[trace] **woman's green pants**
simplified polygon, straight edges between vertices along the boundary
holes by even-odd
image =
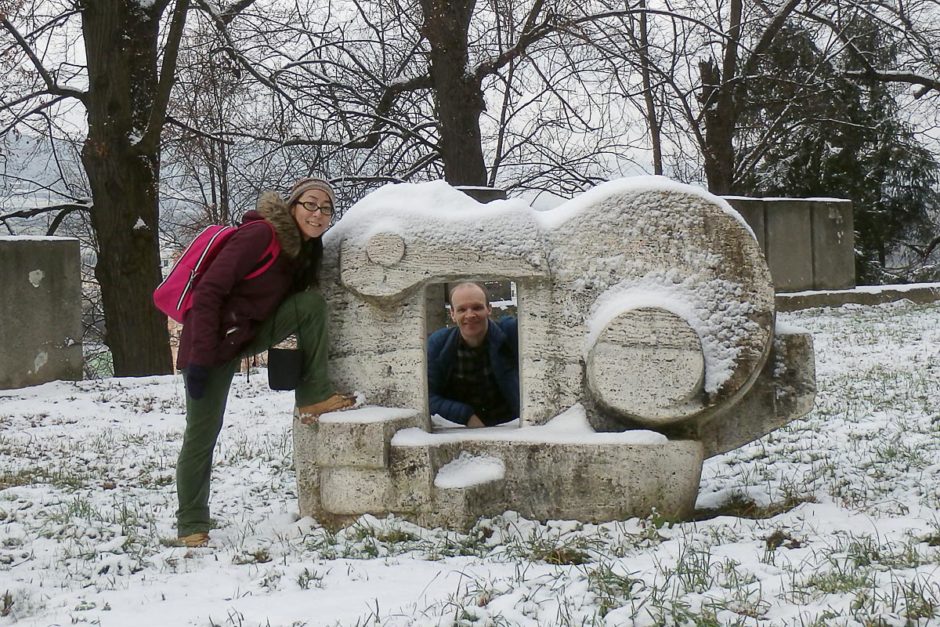
[[[177,521],[178,536],[184,536],[199,532],[208,532],[210,527],[209,502],[211,472],[213,453],[223,422],[223,417],[231,382],[242,358],[260,353],[294,334],[298,336],[298,346],[303,352],[304,368],[301,382],[295,391],[296,406],[304,406],[324,400],[333,393],[328,378],[327,367],[328,347],[326,303],[318,292],[306,291],[291,296],[282,303],[275,314],[261,325],[256,336],[240,356],[223,365],[211,368],[204,396],[196,401],[186,393],[186,426],[176,471],[178,500]]]

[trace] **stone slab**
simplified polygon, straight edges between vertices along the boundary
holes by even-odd
[[[20,238],[0,237],[0,356],[0,389],[18,388],[58,380],[80,380],[83,375],[80,247],[77,239],[55,237],[43,238]]]
[[[388,512],[394,491],[389,471],[365,468],[337,467],[339,468],[321,468],[319,486],[321,507],[327,513],[337,515],[384,514]]]
[[[779,199],[766,199],[765,204],[765,213],[767,238],[764,249],[776,291],[793,291],[813,289],[813,252],[812,225],[810,217],[810,205],[802,201]]]
[[[843,200],[820,200],[811,202],[813,265],[813,289],[819,290],[851,288],[855,286],[855,264],[853,207],[851,201]]]
[[[776,295],[776,306],[778,311],[784,312],[795,311],[817,307],[838,307],[849,304],[866,305],[876,305],[904,300],[910,301],[916,304],[929,304],[940,300],[940,284],[919,284],[909,285],[862,286],[848,290],[809,291]]]
[[[395,512],[422,524],[437,524],[466,528],[480,516],[492,516],[512,509],[527,518],[540,520],[565,519],[599,522],[649,516],[654,510],[669,519],[680,519],[691,514],[697,495],[704,450],[700,442],[685,440],[646,445],[617,443],[593,444],[503,441],[499,440],[477,441],[472,440],[435,446],[400,448],[429,450],[430,473],[462,453],[501,459],[505,466],[505,478],[464,489],[432,489],[434,507],[420,510]]]
[[[322,467],[330,467],[345,466],[363,468],[385,469],[389,462],[388,456],[389,442],[396,432],[401,429],[420,426],[419,414],[416,410],[410,415],[375,420],[371,419],[360,421],[356,419],[356,414],[363,411],[374,412],[381,408],[370,408],[366,410],[351,410],[334,414],[335,419],[328,415],[320,420],[316,450],[316,463]],[[389,409],[390,413],[402,414],[401,409]]]
[[[796,332],[790,333],[777,331],[771,356],[757,381],[739,402],[701,426],[697,437],[703,444],[706,458],[741,447],[806,414],[812,409],[816,394],[814,357],[812,337],[809,333]]]

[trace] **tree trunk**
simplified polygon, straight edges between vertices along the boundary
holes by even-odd
[[[476,0],[421,0],[423,15],[423,31],[431,46],[430,63],[431,79],[434,87],[441,151],[444,163],[445,178],[451,185],[464,185],[485,186],[487,183],[479,119],[485,105],[480,82],[468,71],[468,30]]]
[[[106,343],[112,352],[115,376],[136,376],[169,373],[172,369],[166,317],[156,310],[151,301],[152,291],[161,280],[158,234],[158,213],[159,149],[139,147],[138,140],[146,128],[157,85],[157,46],[162,8],[142,8],[143,3],[132,0],[96,0],[86,4],[81,14],[89,77],[87,105],[89,131],[82,150],[82,159],[95,203],[90,217],[99,244],[95,273],[100,285],[106,324]]]
[[[703,152],[708,190],[717,195],[728,195],[735,192],[734,181],[735,164],[734,136],[738,113],[735,95],[742,83],[738,75],[739,66],[738,51],[741,39],[743,6],[743,0],[730,0],[728,5],[729,13],[727,35],[724,46],[721,70],[713,60],[702,60],[699,65],[702,86],[701,101],[704,107],[705,144]]]
[[[724,92],[730,91],[721,82],[721,73],[712,59],[699,62],[699,67],[702,85],[701,101],[704,107],[705,144],[703,148],[703,158],[707,184],[710,192],[717,195],[727,195],[732,193],[734,165],[733,139],[735,120],[734,102],[732,98],[726,97]]]
[[[638,5],[641,10],[639,18],[639,32],[641,52],[640,58],[641,66],[641,74],[646,112],[647,123],[650,135],[654,174],[663,176],[663,164],[661,142],[661,125],[658,119],[651,79],[648,34],[648,23],[646,11],[646,0],[641,0]]]

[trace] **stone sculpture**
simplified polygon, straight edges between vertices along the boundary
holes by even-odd
[[[808,333],[776,326],[772,280],[752,231],[726,202],[703,191],[658,177],[638,177],[603,184],[551,211],[539,212],[513,199],[481,205],[442,182],[386,186],[352,207],[327,236],[323,286],[331,306],[331,367],[337,388],[358,390],[368,400],[365,408],[323,416],[317,426],[293,425],[301,512],[331,526],[346,523],[365,513],[398,515],[422,524],[466,528],[482,516],[514,510],[529,518],[604,521],[658,513],[668,518],[683,518],[693,512],[704,458],[745,445],[811,410],[815,392],[812,340]],[[434,431],[427,410],[424,291],[429,284],[485,278],[516,281],[518,295],[521,414],[518,428]]]

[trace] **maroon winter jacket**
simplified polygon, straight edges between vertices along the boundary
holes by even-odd
[[[224,245],[196,286],[193,295],[193,304],[185,319],[178,352],[177,367],[183,369],[190,365],[211,367],[220,365],[238,356],[255,335],[259,325],[274,313],[283,300],[291,293],[296,256],[299,251],[299,233],[291,217],[288,222],[283,215],[263,216],[257,211],[247,211],[242,220],[242,226]],[[270,268],[257,277],[247,280],[243,278],[257,267],[264,251],[274,236],[271,229],[260,222],[266,219],[274,225],[282,250]]]

